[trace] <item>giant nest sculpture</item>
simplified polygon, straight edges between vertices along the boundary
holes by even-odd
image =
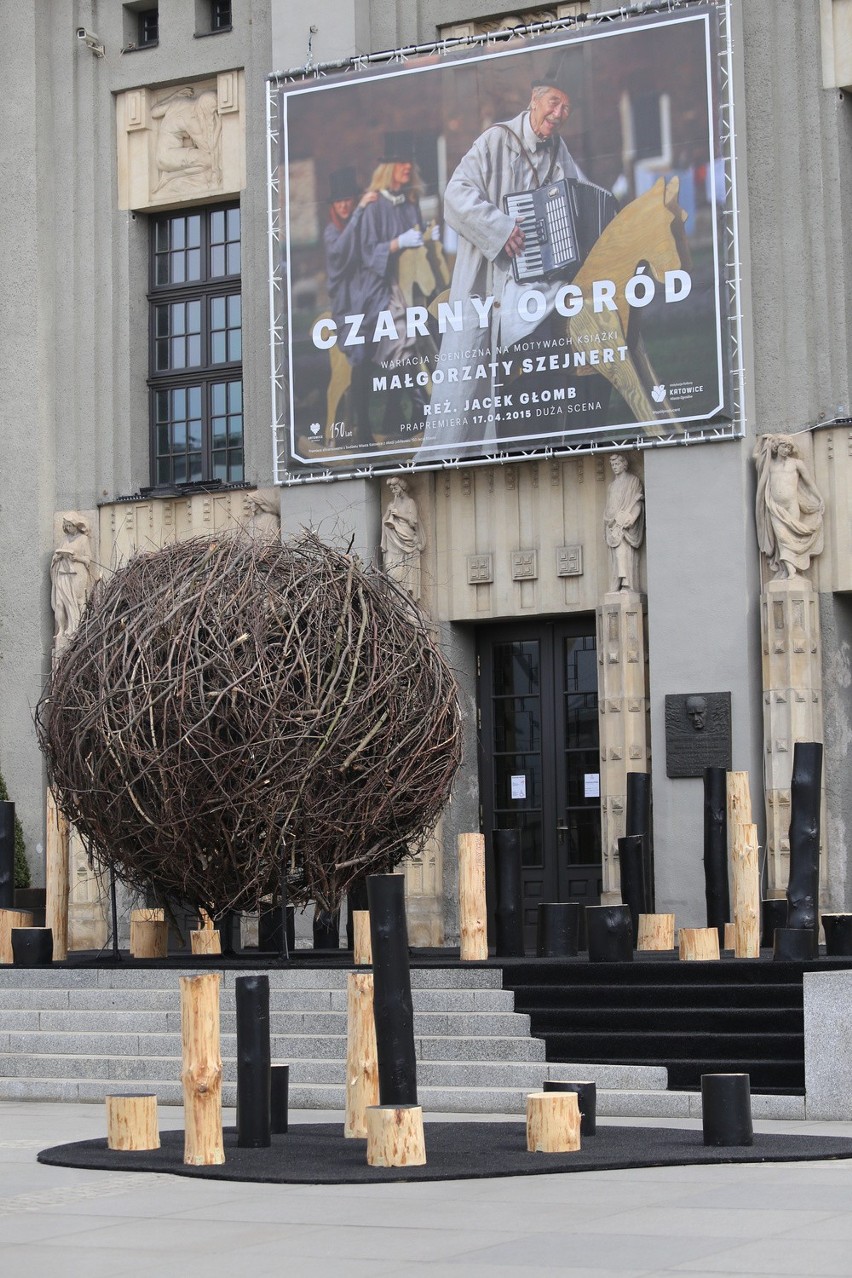
[[[284,863],[291,900],[334,909],[349,886],[366,873],[387,871],[424,843],[448,798],[460,755],[460,715],[455,681],[424,620],[409,598],[386,577],[309,535],[285,545],[233,535],[182,542],[135,557],[96,589],[70,644],[57,663],[36,712],[37,730],[59,805],[99,858],[127,883],[207,909],[213,915],[253,907],[278,884]]]

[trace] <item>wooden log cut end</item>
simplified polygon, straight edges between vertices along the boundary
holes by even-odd
[[[367,1144],[367,1162],[369,1166],[388,1167],[422,1166],[426,1164],[426,1156],[422,1106],[374,1106],[366,1110]]]
[[[531,1152],[559,1153],[576,1151],[581,1149],[579,1100],[577,1094],[572,1092],[539,1092],[526,1095],[526,1108],[527,1150]]]

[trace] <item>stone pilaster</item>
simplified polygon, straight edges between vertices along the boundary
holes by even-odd
[[[404,861],[406,913],[409,942],[412,946],[441,946],[444,941],[442,888],[443,874],[443,852],[442,823],[440,819],[422,852]]]
[[[648,739],[647,651],[645,641],[642,597],[637,591],[606,593],[597,611],[597,650],[599,674],[598,686],[600,731],[603,868],[602,901],[606,904],[621,901],[617,840],[625,834],[627,774],[631,771],[647,771],[649,758]]]
[[[795,741],[823,741],[823,708],[818,596],[810,582],[799,576],[793,578],[769,581],[761,597],[761,628],[763,664],[764,730],[764,762],[768,889],[772,895],[783,895],[787,885],[789,868],[790,789]],[[821,858],[825,844],[825,798],[823,777]]]
[[[108,910],[108,871],[97,873],[91,868],[83,841],[72,825],[68,831],[69,887],[68,950],[100,950],[106,945],[109,935]]]

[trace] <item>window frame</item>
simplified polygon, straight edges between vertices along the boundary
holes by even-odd
[[[221,203],[165,211],[151,215],[148,242],[148,373],[149,469],[152,488],[216,485],[231,486],[245,484],[245,410],[243,377],[242,240],[242,214],[239,199]],[[170,478],[161,478],[159,472],[157,393],[196,387],[200,387],[201,411],[201,476],[194,479],[189,477],[189,463],[184,479],[174,478],[174,461],[181,453],[169,452]],[[191,302],[201,302],[200,343],[200,363],[162,370],[156,369],[158,307]],[[200,278],[165,284],[157,282],[157,230],[162,224],[198,216],[200,220]],[[240,384],[242,469],[238,479],[214,476],[213,422],[213,385],[221,383],[227,385],[236,382]],[[212,218],[217,211],[226,214],[235,208],[240,214],[240,271],[215,276],[211,274]],[[212,363],[213,332],[212,310],[213,299],[221,297],[228,298],[238,297],[240,306],[240,358]],[[193,454],[186,448],[187,463]],[[231,449],[226,441],[226,458]]]

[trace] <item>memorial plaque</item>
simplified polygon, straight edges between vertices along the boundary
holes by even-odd
[[[721,767],[728,771],[732,769],[731,720],[731,692],[665,695],[666,771],[669,778],[702,777],[705,769],[710,766]]]

